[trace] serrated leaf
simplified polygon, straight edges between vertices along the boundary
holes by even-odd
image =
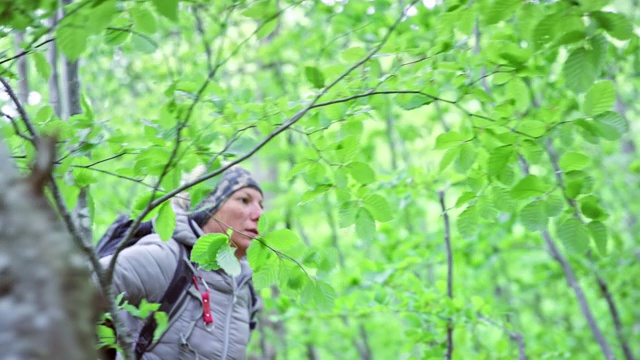
[[[158,13],[164,16],[168,19],[175,22],[178,20],[178,6],[179,0],[151,0]]]
[[[604,64],[608,42],[601,37],[596,36],[592,38],[590,49],[580,48],[576,49],[570,54],[563,67],[563,73],[568,87],[576,93],[582,93],[591,87],[600,73]]]
[[[565,172],[582,169],[588,165],[591,159],[586,155],[582,153],[576,152],[567,152],[560,157],[559,164],[560,168]]]
[[[510,213],[514,210],[515,202],[511,196],[509,190],[499,186],[495,186],[493,189],[493,202],[495,209],[506,213]]]
[[[550,195],[544,200],[546,213],[548,217],[553,217],[557,216],[562,213],[565,205],[565,201],[559,196],[555,195]]]
[[[581,213],[588,218],[595,220],[602,220],[607,217],[607,213],[600,205],[600,200],[596,196],[592,195],[587,195],[589,196],[582,197],[579,201]]]
[[[211,270],[219,269],[216,258],[218,251],[228,245],[229,239],[226,234],[218,233],[210,233],[198,238],[192,249],[190,259],[191,261],[199,264],[204,268]]]
[[[478,195],[474,192],[464,192],[457,200],[455,206],[456,208],[466,204],[471,201],[475,199]]]
[[[425,105],[431,104],[435,100],[431,97],[426,95],[418,94],[402,94],[397,96],[396,96],[395,100],[397,104],[405,110],[411,110],[416,109]]]
[[[255,290],[257,290],[268,287],[277,283],[278,278],[278,274],[277,263],[264,266],[259,269],[254,270],[252,278]]]
[[[457,147],[447,150],[440,161],[439,166],[439,171],[441,172],[447,168],[459,155],[460,151],[460,147]]]
[[[157,23],[155,15],[150,11],[142,4],[136,4],[131,8],[130,12],[135,24],[135,29],[141,32],[149,34],[154,34],[157,30]]]
[[[51,66],[44,55],[40,51],[36,51],[32,53],[32,57],[34,60],[35,66],[38,73],[43,79],[48,81],[51,73]]]
[[[367,194],[363,199],[363,205],[371,214],[376,221],[384,222],[392,220],[393,218],[389,205],[386,199],[380,195],[376,194]]]
[[[608,232],[607,227],[602,222],[596,221],[591,221],[587,226],[592,238],[595,243],[599,253],[604,256],[605,256],[607,252]]]
[[[375,182],[375,173],[373,169],[367,164],[362,162],[350,162],[347,166],[351,174],[354,179],[362,184],[366,185]]]
[[[613,37],[620,40],[628,40],[634,36],[634,31],[631,23],[623,14],[610,12],[596,11],[589,14],[593,19]]]
[[[594,118],[595,132],[602,137],[608,140],[617,140],[628,131],[629,127],[627,120],[616,112],[608,111],[598,115]]]
[[[458,216],[456,224],[457,224],[457,229],[459,233],[463,238],[468,239],[472,238],[476,236],[478,232],[478,215],[475,206],[469,206]]]
[[[535,26],[533,32],[532,37],[536,48],[539,49],[552,42],[556,38],[557,34],[557,27],[560,22],[561,14],[557,13],[553,13],[539,21]]]
[[[436,139],[435,149],[440,150],[458,146],[464,142],[468,140],[468,136],[462,134],[454,131],[450,131],[445,133],[440,134]]]
[[[82,53],[86,48],[88,35],[85,29],[79,25],[70,23],[56,28],[55,36],[57,45],[66,57],[71,61],[75,61]]]
[[[489,156],[487,167],[490,175],[496,176],[502,172],[509,163],[514,157],[515,153],[513,147],[514,146],[509,145],[498,147],[492,150]]]
[[[570,217],[558,225],[556,231],[559,238],[563,243],[568,253],[577,254],[584,254],[589,247],[589,235],[584,225],[577,219],[573,217]]]
[[[296,233],[289,229],[280,229],[267,233],[262,239],[265,244],[280,251],[284,251],[292,249],[302,245],[302,241]]]
[[[518,182],[511,190],[511,196],[515,199],[524,199],[543,195],[547,191],[547,187],[545,183],[538,177],[534,175],[527,175]]]
[[[320,70],[316,67],[310,66],[306,66],[304,70],[305,70],[305,75],[308,81],[316,88],[322,88],[324,87],[324,83],[325,81],[324,76]]]
[[[473,144],[469,143],[465,143],[460,146],[460,151],[459,156],[456,162],[456,168],[459,172],[464,173],[470,171],[476,160],[477,154],[476,148]]]
[[[306,304],[312,304],[321,310],[326,311],[330,310],[333,306],[336,296],[335,290],[328,283],[317,280],[315,281],[311,281],[303,288],[301,296],[301,303]]]
[[[606,80],[608,81],[600,81],[594,84],[592,88],[586,93],[583,105],[583,112],[588,116],[594,116],[611,109],[615,102],[616,94],[613,82]]]
[[[357,202],[353,201],[346,201],[340,205],[339,210],[339,227],[343,228],[347,227],[355,223],[356,217],[357,212],[359,207]]]
[[[545,208],[545,204],[541,201],[533,201],[522,208],[520,212],[520,219],[524,226],[528,229],[534,231],[541,231],[546,229],[548,221],[547,213]]]
[[[544,122],[536,120],[525,120],[520,122],[519,122],[516,129],[520,132],[531,137],[537,138],[545,134],[547,130],[547,126]]]
[[[506,19],[514,14],[524,2],[517,0],[497,0],[490,3],[487,10],[485,14],[485,21],[487,25],[495,24],[501,21]]]
[[[233,277],[240,275],[241,271],[241,266],[238,260],[235,255],[236,248],[224,246],[218,252],[216,256],[216,260],[219,266],[229,275]]]
[[[176,217],[173,209],[170,202],[168,201],[161,205],[156,222],[155,220],[153,224],[155,230],[163,241],[168,241],[172,237],[174,230],[176,226]]]
[[[356,232],[360,239],[367,241],[371,241],[375,239],[376,230],[376,226],[374,218],[368,210],[364,208],[359,208],[356,218]]]

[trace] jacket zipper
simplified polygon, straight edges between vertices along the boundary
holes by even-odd
[[[225,331],[223,351],[221,360],[226,360],[228,353],[229,341],[231,329],[230,330],[232,312],[236,302],[237,301],[238,289],[241,289],[248,281],[251,277],[245,277],[240,284],[237,284],[235,278],[231,277],[232,285],[232,294],[233,298],[227,313],[225,321]]]

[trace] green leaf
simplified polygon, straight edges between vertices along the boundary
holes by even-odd
[[[221,267],[217,263],[216,257],[219,251],[226,246],[228,248],[229,239],[226,234],[218,233],[210,233],[198,238],[192,249],[190,260],[198,264],[207,270],[215,270]]]
[[[364,208],[359,208],[356,218],[356,232],[359,238],[366,241],[372,241],[375,239],[376,231],[376,226],[375,221],[371,214],[368,210]]]
[[[328,311],[333,307],[336,296],[335,290],[326,282],[317,280],[308,282],[302,291],[301,298],[301,304],[314,304],[319,310]]]
[[[98,6],[94,6],[90,11],[90,21],[86,25],[89,31],[95,34],[100,32],[104,30],[111,22],[117,13],[117,6],[115,0],[103,0]]]
[[[563,210],[565,205],[565,201],[560,196],[554,195],[549,195],[544,201],[546,213],[548,217],[553,217],[557,216],[561,214]]]
[[[511,192],[511,196],[515,199],[523,199],[540,196],[544,195],[548,189],[546,184],[538,177],[534,175],[528,175],[523,178],[512,188]]]
[[[135,29],[143,33],[152,34],[157,31],[157,23],[155,15],[146,7],[142,4],[138,3],[131,8],[130,13],[133,19],[135,25]]]
[[[594,116],[611,109],[615,102],[616,94],[613,82],[606,80],[608,81],[600,81],[594,84],[592,88],[586,94],[583,104],[583,112],[588,116]]]
[[[477,153],[476,148],[473,144],[469,143],[465,143],[460,146],[460,153],[458,158],[456,162],[456,169],[462,173],[466,173],[470,171],[475,162],[477,157]]]
[[[582,48],[576,49],[570,54],[563,67],[563,73],[568,87],[576,93],[581,93],[589,89],[601,72],[605,61],[608,42],[601,37],[596,36],[592,40],[590,49]]]
[[[579,201],[581,213],[588,218],[595,220],[604,220],[608,215],[606,211],[602,208],[600,206],[601,201],[596,196],[592,195],[587,195],[589,196],[582,197]]]
[[[461,236],[466,239],[469,239],[477,236],[479,223],[478,219],[478,215],[475,206],[469,206],[458,216],[457,221],[457,229]]]
[[[224,246],[218,252],[216,256],[216,260],[219,266],[229,275],[233,277],[240,275],[241,271],[241,266],[238,260],[235,255],[236,248],[232,247]]]
[[[267,233],[262,239],[264,243],[271,247],[283,252],[303,245],[302,241],[296,233],[289,229],[280,229]]]
[[[561,20],[562,15],[558,13],[554,13],[539,21],[534,28],[532,36],[536,49],[540,49],[550,43],[555,39],[558,34],[557,27]]]
[[[589,14],[593,19],[613,37],[620,40],[626,40],[631,39],[634,35],[633,25],[630,22],[625,16],[619,13],[595,11]]]
[[[460,145],[464,142],[469,140],[469,137],[457,132],[452,131],[440,134],[436,139],[435,149],[446,149]]]
[[[276,18],[265,23],[262,23],[256,33],[257,38],[259,39],[263,39],[268,36],[275,31],[278,26],[279,22],[280,21]]]
[[[425,105],[431,104],[435,100],[431,97],[426,95],[420,94],[414,94],[416,95],[408,94],[403,94],[396,96],[395,100],[399,106],[406,110],[411,110],[416,109]]]
[[[468,203],[473,200],[478,196],[475,192],[465,192],[460,196],[456,202],[455,207],[457,208]]]
[[[51,66],[43,53],[38,51],[34,51],[31,55],[34,61],[37,73],[44,79],[48,81],[51,73]]]
[[[356,219],[356,215],[359,208],[358,202],[354,201],[346,201],[341,204],[338,211],[339,213],[339,227],[343,228],[347,227],[355,223]]]
[[[459,155],[460,151],[460,147],[455,147],[446,151],[444,155],[442,157],[440,161],[439,167],[439,171],[441,172],[447,168]]]
[[[66,23],[56,28],[55,36],[57,45],[66,57],[71,61],[75,61],[82,53],[86,49],[87,43],[88,33],[82,26],[72,23],[66,24]]]
[[[495,208],[500,211],[507,213],[512,213],[515,206],[515,202],[510,194],[509,190],[504,188],[500,186],[494,186],[493,189],[493,203]]]
[[[604,138],[608,140],[617,140],[629,130],[629,126],[626,119],[617,113],[612,111],[608,111],[598,115],[594,118],[595,124],[595,130],[597,134]]]
[[[88,158],[83,156],[81,157],[77,157],[73,162],[74,168],[73,166],[72,172],[76,185],[82,188],[94,183],[98,181],[96,174],[93,170],[87,168],[83,168],[80,166],[86,166],[91,164],[91,160]]]
[[[125,29],[107,29],[105,35],[105,44],[112,46],[118,46],[124,43],[130,36],[130,32]]]
[[[544,122],[536,120],[525,120],[520,122],[519,122],[516,129],[520,132],[529,136],[537,138],[545,134],[547,130],[547,126]]]
[[[154,331],[153,338],[153,342],[156,343],[168,328],[169,326],[169,320],[168,316],[165,312],[161,311],[156,311],[154,314],[154,318],[156,322],[156,327]]]
[[[362,162],[352,162],[347,165],[347,167],[350,171],[353,178],[362,184],[366,185],[375,182],[375,173],[373,169],[367,164]]]
[[[560,157],[559,163],[560,169],[566,172],[582,169],[588,165],[590,161],[590,157],[582,153],[574,152],[567,152]]]
[[[178,18],[178,6],[179,0],[152,0],[152,2],[159,14],[160,14],[172,21],[177,22]]]
[[[515,157],[515,153],[512,145],[507,145],[505,146],[498,147],[492,150],[489,156],[488,163],[488,171],[490,175],[496,176],[500,174],[514,157]]]
[[[159,214],[153,224],[155,230],[163,241],[168,241],[172,237],[174,230],[176,226],[176,217],[173,209],[169,200],[160,206]]]
[[[132,218],[135,218],[140,215],[149,204],[163,195],[157,191],[150,191],[141,195],[135,200],[132,212]],[[145,221],[155,216],[155,214],[159,211],[159,207],[157,207],[147,214],[144,219]]]
[[[386,199],[380,195],[376,194],[367,194],[363,199],[363,205],[371,214],[376,220],[382,222],[386,222],[392,220],[393,218],[389,205]]]
[[[305,75],[308,81],[316,88],[323,88],[325,83],[325,80],[323,75],[321,71],[316,67],[310,66],[306,66],[305,69]]]
[[[276,14],[278,10],[275,2],[268,0],[261,0],[250,3],[252,4],[242,12],[242,15],[248,17],[259,20],[267,19],[272,17]]]
[[[524,206],[520,212],[520,217],[521,221],[526,228],[533,231],[541,231],[547,228],[548,219],[544,201],[534,201]]]
[[[495,24],[510,17],[514,15],[519,8],[524,3],[519,0],[497,0],[492,2],[488,5],[488,9],[485,14],[485,21],[487,25]]]
[[[604,256],[606,255],[607,251],[608,231],[606,226],[602,222],[596,221],[591,221],[587,226],[591,236],[595,243],[599,253]]]
[[[574,254],[584,254],[589,247],[589,235],[585,226],[577,219],[573,217],[570,217],[558,225],[556,231],[558,236],[563,243],[567,252]]]

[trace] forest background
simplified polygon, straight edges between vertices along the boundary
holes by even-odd
[[[640,250],[637,237],[640,160],[636,148],[640,62],[638,32],[640,9],[636,0],[498,1],[277,0],[233,1],[18,0],[0,3],[0,79],[6,91],[1,94],[0,207],[0,345],[6,357],[84,359],[93,352],[96,314],[94,293],[85,264],[97,264],[92,245],[119,213],[131,214],[137,223],[159,215],[159,233],[168,238],[175,223],[168,199],[186,191],[196,203],[215,182],[215,176],[236,163],[251,169],[266,191],[266,212],[261,221],[262,238],[254,241],[249,252],[255,284],[266,305],[251,343],[251,359],[634,359],[640,357]],[[233,272],[236,265],[217,244],[209,244],[199,261]],[[107,290],[111,269],[98,270],[101,287]],[[117,294],[108,294],[110,311],[115,314]],[[98,326],[103,342],[113,342],[107,329]],[[185,179],[196,167],[206,169],[200,177]],[[131,354],[131,338],[122,337],[124,352]],[[143,304],[139,310],[142,317],[154,307]]]

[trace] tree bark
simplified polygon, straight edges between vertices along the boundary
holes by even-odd
[[[19,100],[24,104],[28,103],[29,88],[28,75],[28,65],[26,56],[22,56],[17,60],[18,82],[18,90],[17,92]],[[15,43],[16,53],[20,53],[22,49],[20,45],[24,40],[24,31],[18,31],[15,35]]]
[[[0,197],[0,303],[0,347],[3,357],[9,359],[74,359],[83,360],[96,358],[94,346],[94,327],[97,316],[95,288],[90,281],[90,271],[84,258],[72,241],[62,224],[48,205],[41,188],[34,188],[30,182],[21,178],[4,145],[0,142]],[[41,146],[39,152],[52,151]]]

